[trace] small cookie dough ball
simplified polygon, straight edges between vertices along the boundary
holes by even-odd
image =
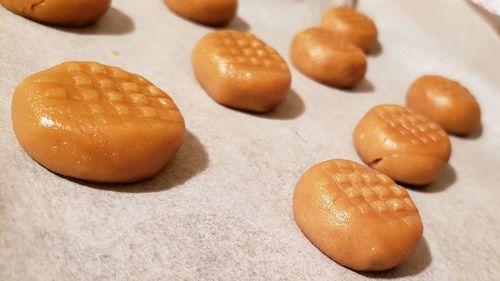
[[[293,197],[293,210],[295,219],[299,227],[307,238],[321,251],[336,262],[351,269],[363,271],[381,271],[397,266],[407,259],[412,252],[423,233],[423,226],[417,209],[406,190],[398,185],[389,177],[369,168],[352,161],[337,159],[319,163],[305,172],[296,185]]]
[[[19,142],[26,152],[35,160],[48,169],[59,174],[93,182],[119,183],[137,181],[150,177],[160,172],[174,155],[181,143],[185,133],[184,119],[172,99],[164,92],[142,77],[119,68],[92,62],[66,62],[52,68],[32,75],[22,81],[15,90],[12,101],[12,120],[14,131]]]
[[[380,105],[371,109],[358,123],[353,134],[354,145],[361,159],[371,167],[389,176],[399,182],[415,185],[422,185],[427,184],[435,180],[441,170],[448,161],[451,153],[451,146],[449,138],[445,131],[437,124],[424,115],[416,112],[408,108],[396,105]]]
[[[443,129],[452,134],[465,135],[474,132],[480,125],[481,114],[480,107],[475,98],[467,89],[457,82],[440,76],[423,76],[415,81],[408,90],[406,102],[408,107],[429,117],[440,125]]]
[[[165,2],[170,9],[181,16],[200,23],[202,24],[215,26],[228,24],[235,16],[237,11],[238,1],[236,0],[165,0]]]
[[[291,77],[289,69],[282,57],[272,48],[260,40],[254,34],[230,30],[223,30],[209,33],[198,42],[192,51],[192,63],[194,72],[199,83],[212,98],[218,103],[232,108],[256,112],[267,112],[283,101],[287,96],[291,83]]]
[[[325,28],[331,31],[340,39],[352,43],[367,52],[374,49],[377,44],[377,34],[378,34],[376,26],[372,20],[367,16],[359,12],[352,8],[346,7],[333,7],[324,14],[321,20],[321,27]]]
[[[327,30],[322,28],[310,28],[296,34],[291,45],[291,58],[292,62],[297,69],[307,76],[311,78],[327,85],[342,88],[352,88],[364,79],[367,67],[365,54],[357,47],[349,43],[339,40],[334,34]]]
[[[104,15],[110,6],[112,0],[0,0],[1,4],[12,12],[41,23],[60,26],[75,27],[91,24]]]

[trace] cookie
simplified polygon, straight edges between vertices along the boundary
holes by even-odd
[[[451,153],[451,146],[449,138],[445,131],[436,123],[432,121],[427,117],[408,108],[396,105],[380,105],[371,109],[358,123],[353,134],[354,145],[361,159],[371,167],[389,176],[399,182],[415,185],[423,185],[434,181],[443,167],[447,164]]]
[[[366,72],[367,66],[366,57],[362,50],[352,44],[340,40],[331,32],[322,28],[310,28],[296,34],[291,45],[291,60],[295,67],[301,72],[310,78],[330,86],[342,88],[351,88],[355,86],[363,80]]]
[[[181,16],[202,24],[215,26],[224,25],[230,22],[236,15],[238,4],[238,0],[165,0],[165,2],[170,9]]]
[[[469,91],[469,90],[456,81],[451,80],[440,76],[430,75],[426,75],[416,80],[411,86],[408,91],[406,99],[408,107],[429,117],[450,134],[465,135],[475,132],[480,125],[481,114],[480,107],[474,96]]]
[[[272,48],[252,34],[248,33],[230,30],[223,30],[210,33],[199,40],[192,52],[192,64],[196,78],[205,91],[218,103],[232,108],[255,112],[267,112],[283,101],[286,97],[289,91],[291,83],[291,75],[287,65],[281,56]]]
[[[28,18],[41,23],[60,26],[75,27],[87,25],[96,21],[104,15],[109,8],[112,0],[0,0],[0,3],[9,10],[26,18]]]
[[[352,8],[346,7],[333,7],[324,14],[321,20],[321,27],[325,28],[331,31],[340,39],[351,43],[368,52],[374,49],[377,45],[377,40],[378,32],[375,23],[367,16],[359,12]]]
[[[398,185],[386,175],[352,161],[337,159],[319,163],[305,172],[296,185],[293,197],[293,210],[295,219],[299,227],[307,238],[321,251],[337,263],[352,269],[362,271],[380,271],[394,267],[406,260],[412,252],[423,233],[423,226],[417,208],[405,189]]]
[[[136,181],[150,177],[161,171],[174,155],[181,143],[185,132],[184,120],[173,100],[164,92],[143,77],[118,68],[92,62],[65,62],[49,69],[32,75],[22,81],[16,89],[12,99],[12,119],[14,131],[19,142],[26,152],[35,160],[48,169],[58,174],[89,181],[114,183]]]

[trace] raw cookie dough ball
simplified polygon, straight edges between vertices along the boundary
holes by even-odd
[[[367,64],[365,54],[357,47],[349,43],[339,40],[334,34],[327,30],[322,28],[310,28],[296,34],[291,45],[291,59],[296,68],[304,74],[309,77],[320,82],[331,86],[343,88],[349,88],[353,87],[363,80],[367,68]]]
[[[373,108],[359,121],[353,133],[354,145],[361,159],[371,167],[389,176],[399,182],[415,185],[426,185],[436,179],[439,173],[449,159],[451,152],[451,147],[449,138],[445,131],[437,124],[424,115],[398,105],[380,105]]]
[[[170,97],[164,92],[142,77],[125,71],[119,68],[91,62],[65,62],[47,70],[35,74],[23,80],[18,86],[13,96],[12,105],[12,119],[14,131],[20,144],[31,157],[48,169],[62,175],[95,182],[132,182],[150,177],[161,171],[174,155],[181,143],[185,132],[185,127],[183,117]]]
[[[198,42],[192,51],[192,61],[194,72],[198,81],[205,90],[216,102],[229,107],[256,112],[267,112],[276,106],[286,98],[291,84],[291,74],[283,58],[273,49],[260,40],[254,34],[228,30],[210,32]]]
[[[338,38],[352,43],[365,51],[371,51],[377,44],[377,28],[373,21],[367,16],[349,7],[333,7],[324,14],[321,20],[321,27],[325,28],[333,32]]]
[[[0,0],[0,3],[5,7],[15,13],[32,20],[47,24],[72,27],[83,26],[94,22],[104,15],[110,6],[112,0]]]
[[[407,259],[415,247],[423,232],[423,226],[417,208],[405,189],[399,186],[388,177],[376,171],[349,160],[330,160],[318,164],[309,169],[300,179],[296,185],[293,197],[293,210],[296,222],[307,238],[321,251],[336,262],[344,266],[361,271],[376,271],[385,270],[396,266]]]
[[[407,97],[407,106],[415,111],[426,115],[439,124],[443,129],[452,134],[463,135],[469,134],[479,127],[481,115],[480,108],[474,96],[467,89],[457,82],[440,76],[423,76],[415,81],[408,90]]]
[[[235,17],[238,4],[238,0],[165,0],[165,2],[172,11],[184,17],[197,22],[208,25],[224,25],[230,22]]]

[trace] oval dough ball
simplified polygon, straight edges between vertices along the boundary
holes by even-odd
[[[445,131],[437,124],[424,115],[398,105],[380,105],[371,109],[358,123],[353,133],[354,145],[361,159],[371,167],[389,176],[399,182],[415,185],[426,185],[436,179],[439,173],[449,159],[451,152],[451,146],[449,138]]]
[[[236,15],[238,4],[238,0],[165,0],[165,2],[170,9],[181,16],[200,23],[208,25],[224,25],[230,22]]]
[[[199,83],[212,98],[220,104],[238,109],[256,112],[267,112],[283,101],[286,97],[289,91],[291,83],[291,77],[289,69],[282,57],[272,48],[260,40],[254,34],[228,30],[210,32],[200,40],[193,49],[192,58],[193,69]]]
[[[465,135],[474,132],[480,125],[481,114],[480,107],[475,98],[467,89],[457,82],[440,76],[423,76],[415,81],[408,90],[407,97],[407,106],[415,111],[426,115],[436,122],[445,130],[450,133],[460,135]]]
[[[111,4],[111,0],[0,0],[0,3],[5,7],[11,11],[22,16],[42,23],[61,26],[76,27],[90,24],[96,21],[106,13]]]
[[[396,266],[407,259],[415,247],[423,232],[423,226],[417,209],[406,190],[398,185],[388,177],[376,171],[349,160],[330,160],[318,164],[309,169],[300,179],[296,185],[293,197],[293,210],[295,219],[298,225],[307,238],[320,250],[336,262],[352,269],[363,271],[376,271],[385,270]]]
[[[291,45],[291,60],[297,69],[307,76],[324,84],[341,88],[349,88],[353,87],[363,80],[367,68],[367,64],[365,55],[360,49],[353,45],[339,40],[334,34],[327,30],[322,28],[310,28],[296,34]]]
[[[377,29],[375,23],[367,16],[349,7],[333,7],[324,14],[321,20],[321,27],[325,28],[333,32],[338,38],[352,43],[367,52],[374,49],[377,44]]]
[[[91,62],[65,62],[47,70],[32,75],[22,81],[17,87],[12,100],[12,119],[14,131],[18,140],[27,153],[34,159],[49,170],[62,175],[90,181],[115,183],[136,181],[150,177],[161,171],[174,155],[181,143],[185,132],[185,127],[183,117],[170,97],[164,92],[142,77],[117,68]]]

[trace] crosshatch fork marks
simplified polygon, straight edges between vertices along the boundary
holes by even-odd
[[[245,33],[230,31],[222,31],[217,34],[216,53],[222,58],[236,65],[253,68],[261,68],[269,70],[275,70],[280,71],[287,70],[287,66],[278,53],[274,49],[270,47],[250,33]]]
[[[332,181],[327,185],[335,194],[336,200],[344,200],[356,210],[363,215],[374,214],[380,217],[387,223],[391,223],[395,220],[402,220],[408,224],[413,223],[413,219],[417,214],[417,209],[406,191],[385,175],[360,167],[348,162],[341,162],[337,161],[334,166],[328,169],[323,169],[323,174]]]
[[[423,115],[415,112],[407,108],[401,107],[382,107],[377,109],[378,116],[387,124],[394,129],[394,132],[407,139],[414,144],[424,144],[440,142],[447,137],[446,133],[436,124]]]
[[[170,97],[164,92],[142,77],[115,67],[111,67],[96,63],[84,62],[68,62],[55,67],[44,74],[51,79],[40,79],[31,83],[45,84],[42,97],[59,101],[57,110],[60,114],[67,117],[70,124],[78,128],[85,133],[89,133],[95,124],[107,124],[113,121],[127,126],[138,122],[145,125],[152,126],[165,125],[165,122],[180,123],[182,118],[176,106]],[[49,77],[54,74],[54,78]]]

